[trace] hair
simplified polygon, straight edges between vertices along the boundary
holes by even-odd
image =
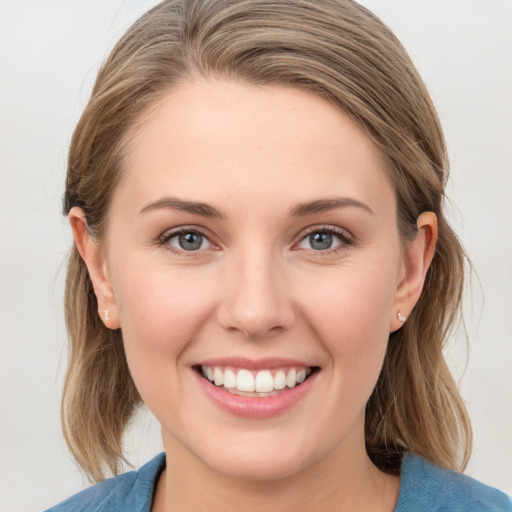
[[[349,115],[369,136],[384,157],[396,192],[398,225],[403,242],[416,236],[418,215],[428,210],[436,214],[439,226],[437,246],[420,299],[402,328],[391,334],[382,371],[366,409],[366,450],[378,468],[390,473],[399,473],[402,453],[411,451],[449,469],[464,469],[471,451],[471,429],[467,412],[443,355],[443,345],[460,315],[464,275],[465,253],[443,214],[444,192],[448,174],[448,162],[442,129],[433,103],[409,56],[389,28],[368,10],[351,0],[169,0],[159,4],[136,21],[117,44],[99,72],[92,94],[74,133],[70,147],[64,206],[65,215],[75,205],[83,209],[90,232],[100,244],[107,228],[110,199],[122,172],[125,151],[130,142],[130,130],[143,113],[176,85],[198,77],[226,79],[250,83],[286,85],[308,91],[326,99]],[[69,258],[65,297],[70,353],[62,404],[62,426],[69,449],[91,480],[102,480],[107,469],[116,475],[123,459],[122,434],[141,401],[126,363],[121,330],[108,330],[98,316],[98,305],[86,267],[74,245]]]

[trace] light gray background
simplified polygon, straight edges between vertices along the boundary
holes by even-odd
[[[5,512],[42,510],[87,485],[68,453],[59,428],[59,402],[66,357],[62,305],[65,258],[71,240],[66,221],[60,214],[67,148],[73,128],[88,97],[97,68],[129,23],[156,2],[149,0],[0,0],[0,444],[0,511]],[[471,411],[475,433],[475,451],[467,472],[512,494],[512,124],[512,2],[508,0],[367,0],[363,3],[380,15],[401,38],[427,83],[444,124],[452,163],[450,194],[455,206],[449,212],[478,272],[479,280],[473,279],[473,300],[467,305],[469,350],[462,335],[456,336],[447,354]],[[126,441],[127,455],[136,466],[161,450],[159,429],[148,413],[139,415]]]

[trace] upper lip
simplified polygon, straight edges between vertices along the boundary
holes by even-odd
[[[270,369],[288,367],[300,367],[309,368],[314,365],[296,359],[286,358],[273,358],[251,359],[240,357],[226,357],[224,358],[214,358],[200,361],[194,366],[214,366],[223,367],[227,366],[252,370]]]

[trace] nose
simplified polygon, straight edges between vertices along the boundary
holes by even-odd
[[[290,328],[296,319],[293,304],[287,284],[284,270],[278,265],[271,254],[254,253],[242,255],[227,262],[224,270],[222,299],[218,307],[217,317],[220,325],[225,329],[242,334],[247,337],[255,340],[274,335]]]

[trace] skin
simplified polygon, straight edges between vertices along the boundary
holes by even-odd
[[[98,300],[99,312],[108,328],[122,327],[126,353],[132,375],[144,402],[160,422],[169,464],[158,485],[152,510],[316,510],[394,510],[400,480],[380,472],[366,456],[364,438],[364,408],[380,373],[390,332],[400,328],[398,310],[407,316],[418,300],[436,243],[437,225],[434,213],[423,213],[418,220],[418,234],[412,242],[402,243],[397,228],[395,195],[382,158],[364,132],[336,107],[309,93],[291,88],[198,79],[173,89],[133,127],[123,177],[113,196],[106,236],[101,246],[89,237],[82,211],[75,207],[69,215],[76,243],[89,269]],[[236,355],[251,359],[278,357],[298,359],[320,369],[305,398],[280,415],[264,419],[238,418],[220,409],[201,391],[192,365],[204,359]],[[199,251],[181,250],[176,236],[162,242],[162,236],[183,225],[206,235]],[[218,217],[162,205],[162,197],[204,203],[222,214]],[[332,198],[345,198],[340,206],[297,215],[297,205]],[[317,251],[308,235],[335,229],[330,249]]]

